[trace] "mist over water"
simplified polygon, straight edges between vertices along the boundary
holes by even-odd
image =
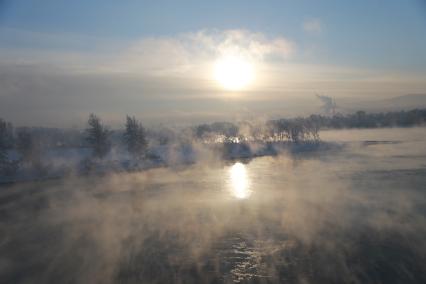
[[[0,283],[287,283],[426,283],[426,128],[406,129],[328,131],[321,133],[322,140],[342,144],[326,151],[286,154],[248,160],[222,161],[205,159],[191,166],[153,169],[135,173],[112,174],[104,177],[78,177],[55,181],[25,183],[0,188]]]

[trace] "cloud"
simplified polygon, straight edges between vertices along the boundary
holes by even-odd
[[[215,51],[217,55],[233,52],[246,54],[248,56],[254,59],[262,60],[267,56],[272,55],[282,59],[287,58],[294,50],[294,44],[289,40],[283,37],[279,37],[269,38],[261,33],[256,33],[245,30],[228,30],[221,32],[212,32],[205,31],[195,37],[197,38],[210,39],[206,42],[209,42],[216,46]]]
[[[290,40],[281,36],[271,37],[261,33],[242,29],[224,30],[203,30],[179,34],[172,36],[145,37],[129,41],[118,41],[81,37],[81,43],[76,35],[67,40],[62,36],[50,35],[5,29],[0,29],[0,39],[4,39],[6,43],[1,46],[2,54],[0,58],[0,63],[14,64],[28,66],[40,66],[75,73],[123,73],[137,75],[185,77],[197,78],[210,75],[206,70],[218,57],[231,54],[237,54],[257,63],[263,62],[272,56],[275,62],[285,61],[295,51],[295,44]]]
[[[307,103],[298,103],[299,99],[309,98],[314,99],[314,94],[320,92],[339,99],[343,96],[366,95],[370,96],[400,95],[406,93],[423,93],[426,85],[425,74],[403,72],[391,73],[387,70],[356,69],[349,66],[318,65],[298,62],[295,53],[303,55],[294,42],[283,36],[272,36],[243,29],[225,30],[203,30],[170,36],[141,38],[137,40],[108,40],[75,36],[69,39],[60,36],[10,31],[0,29],[0,112],[4,118],[19,124],[31,123],[56,126],[73,124],[78,125],[85,121],[87,113],[95,112],[112,121],[128,113],[155,120],[161,117],[179,116],[192,114],[198,118],[201,113],[210,113],[209,117],[229,116],[240,112],[239,107],[246,107],[251,114],[301,115]],[[256,64],[256,80],[252,89],[242,94],[230,95],[219,88],[213,78],[213,63],[217,58],[235,53],[248,58]],[[11,41],[20,43],[14,46]]]
[[[323,31],[323,27],[322,22],[318,19],[308,19],[310,20],[306,20],[303,24],[303,28],[305,32],[312,34],[321,34]]]
[[[124,70],[129,70],[141,72],[148,72],[152,74],[179,74],[191,72],[195,74],[200,74],[200,69],[213,61],[218,57],[231,54],[237,54],[245,57],[253,61],[260,62],[264,61],[267,57],[272,56],[278,60],[284,60],[289,57],[295,48],[293,42],[283,37],[268,37],[261,33],[253,32],[246,30],[202,30],[197,32],[181,34],[174,37],[167,37],[145,38],[135,42],[122,51],[116,62],[119,67],[114,66],[115,69]]]

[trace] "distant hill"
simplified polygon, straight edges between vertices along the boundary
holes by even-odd
[[[399,96],[379,101],[378,103],[390,108],[398,108],[403,109],[410,108],[410,109],[426,107],[426,94],[406,94],[408,95]]]
[[[338,111],[345,113],[349,113],[354,112],[358,110],[364,110],[368,112],[396,111],[403,110],[410,110],[418,108],[426,108],[426,94],[408,94],[405,95],[389,98],[377,100],[358,100],[353,98],[349,99],[337,99],[337,106]]]

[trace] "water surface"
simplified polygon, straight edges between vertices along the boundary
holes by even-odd
[[[70,178],[64,180],[23,184],[0,188],[0,283],[262,283],[426,283],[426,132],[424,128],[400,129],[329,131],[322,133],[322,140],[341,143],[326,151],[288,154],[284,152],[275,157],[265,157],[249,160],[204,162],[184,167],[155,169],[143,172],[116,174],[104,177]]]

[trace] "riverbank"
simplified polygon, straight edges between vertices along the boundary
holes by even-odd
[[[144,159],[135,159],[126,152],[119,149],[113,149],[109,155],[103,159],[93,159],[90,150],[86,148],[66,149],[52,149],[45,152],[40,162],[36,164],[22,163],[14,174],[0,177],[0,185],[4,185],[25,182],[60,179],[72,175],[82,176],[89,175],[105,175],[110,173],[142,171],[155,168],[163,167],[187,165],[210,160],[225,160],[248,159],[265,156],[275,156],[281,153],[297,154],[316,151],[323,151],[339,148],[343,145],[330,142],[314,141],[316,142],[291,143],[293,142],[242,143],[191,144],[171,145],[163,145],[151,148]],[[20,158],[15,151],[8,154],[15,159]]]

